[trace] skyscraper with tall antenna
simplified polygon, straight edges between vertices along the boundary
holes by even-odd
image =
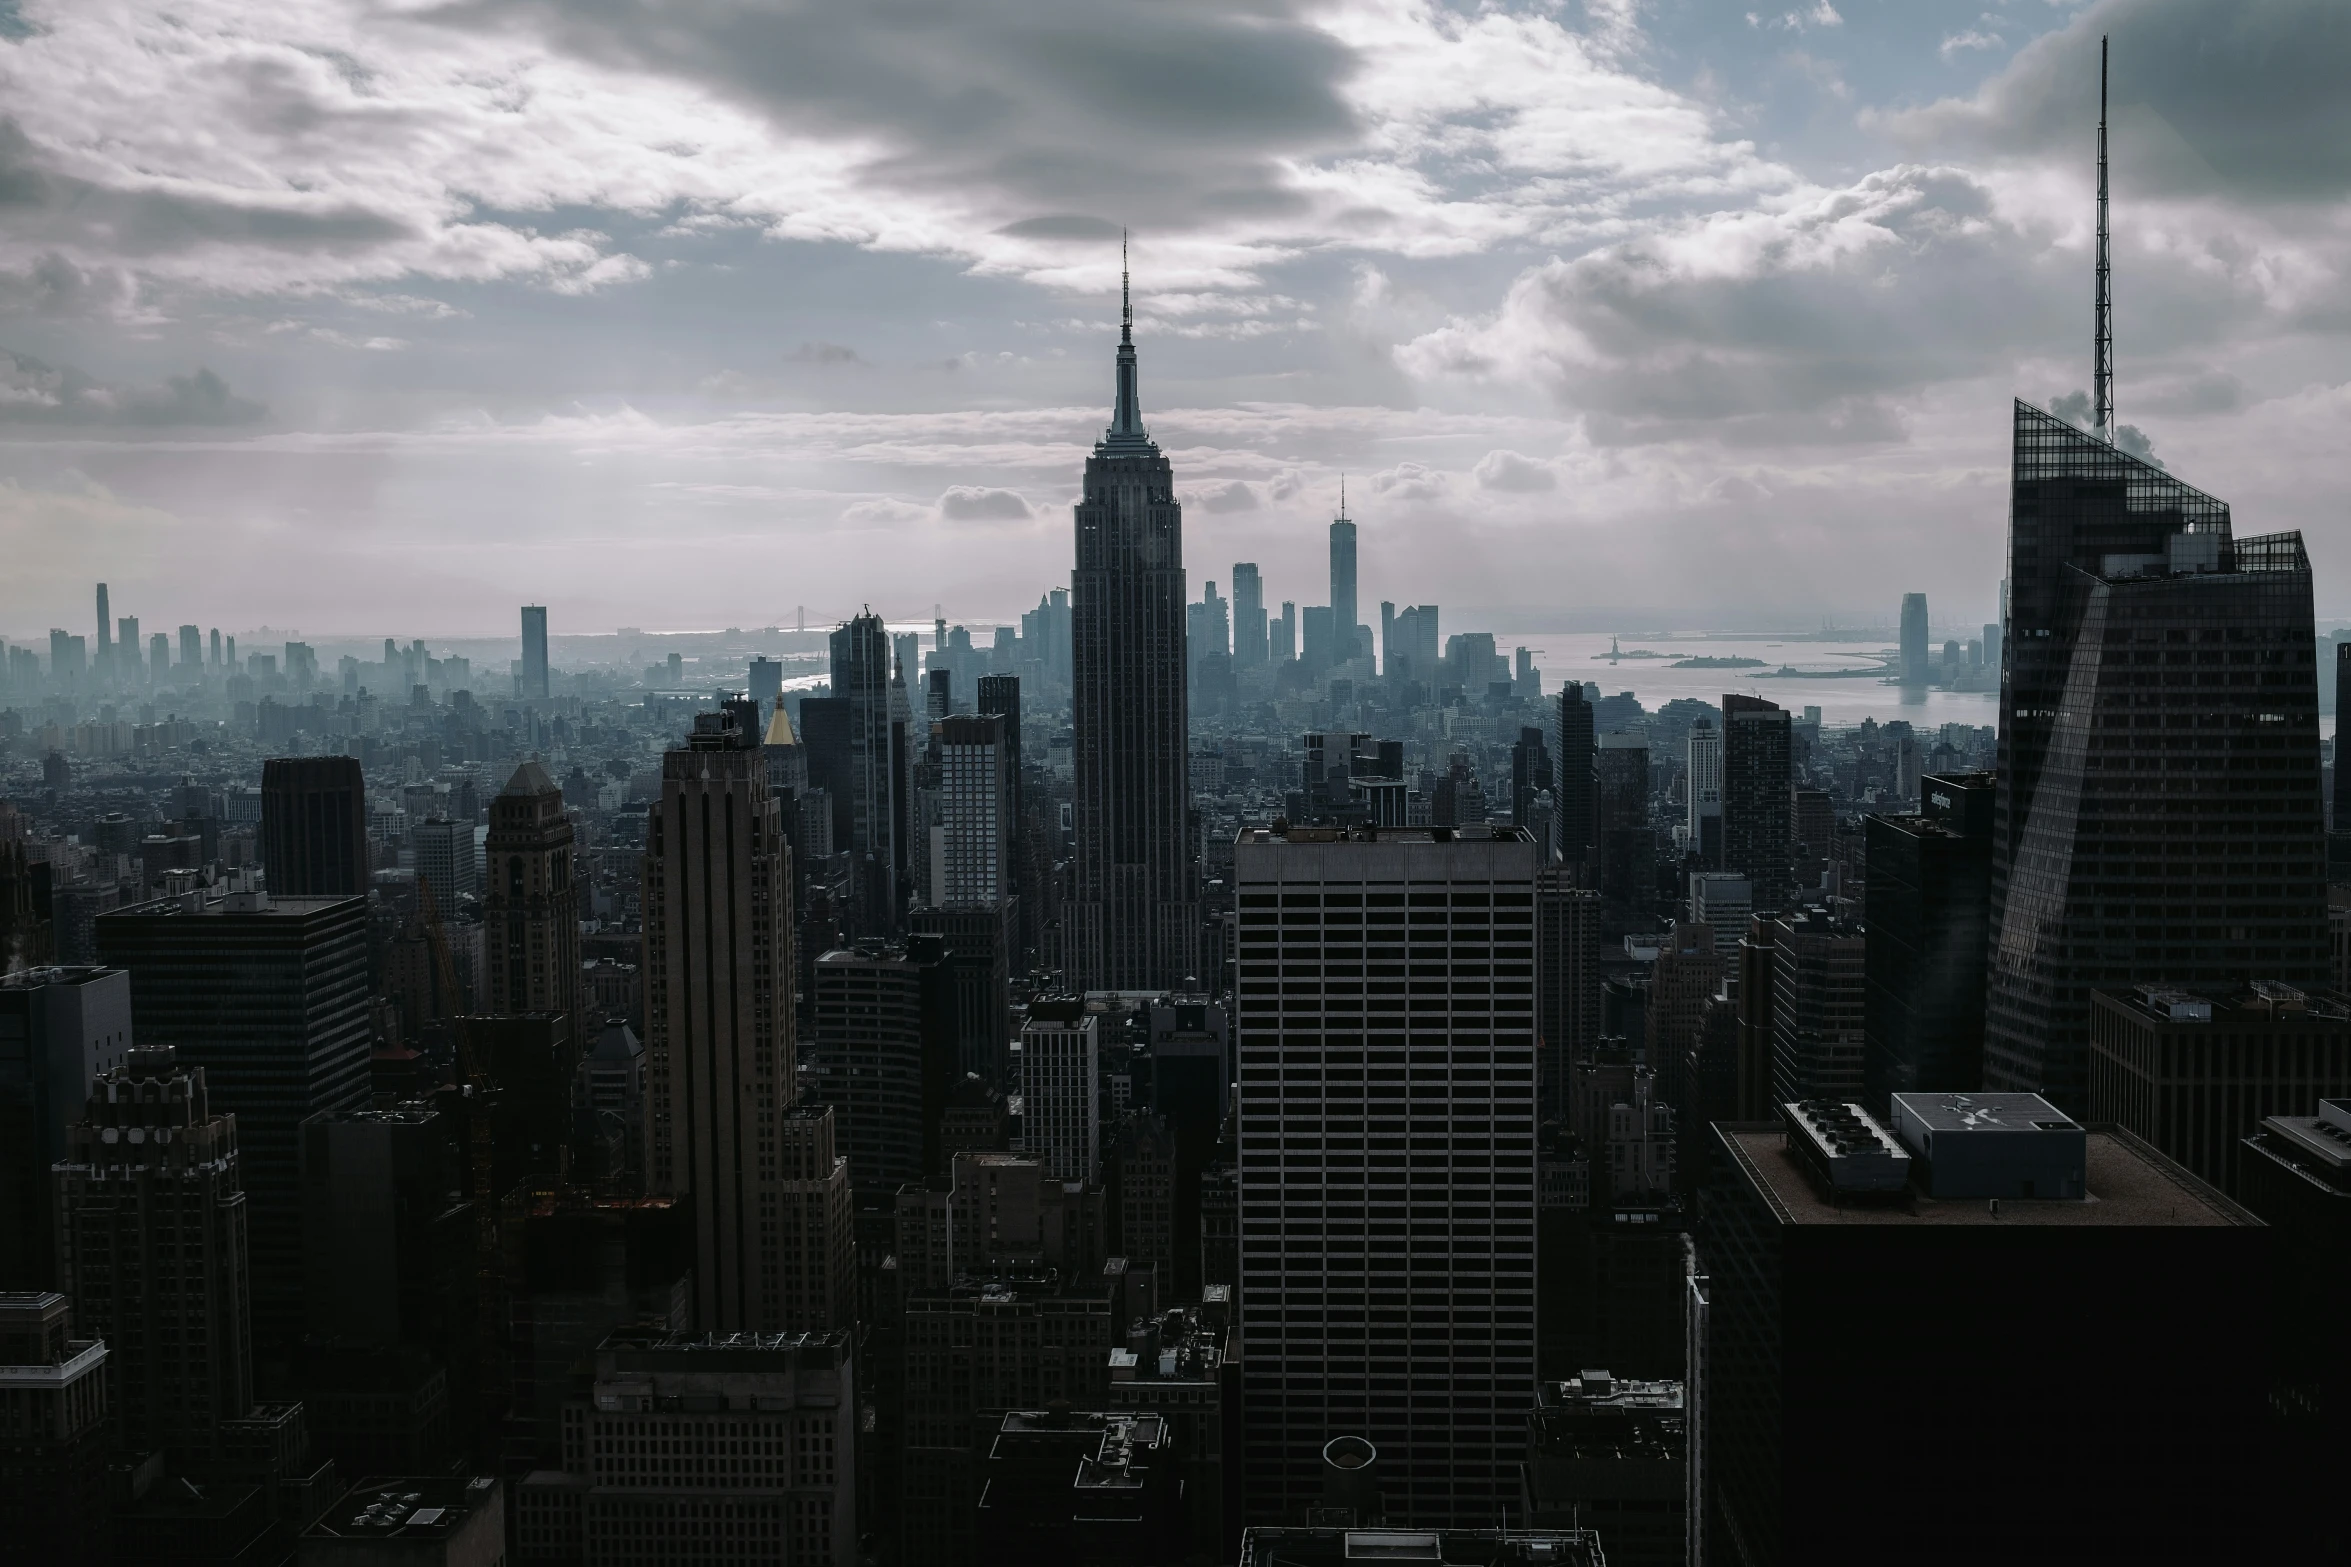
[[[2071,1114],[2086,1114],[2090,991],[2145,983],[2224,988],[2257,978],[2304,986],[2326,982],[2328,963],[2311,569],[2298,532],[2235,539],[2228,505],[2113,444],[2102,54],[2094,431],[2020,402],[2014,404],[2009,586],[1991,882],[1991,951],[1986,993],[1985,1087],[2040,1092]]]
[[[2100,107],[2097,134],[2097,165],[2093,425],[2098,434],[2111,444],[2117,437],[2113,401],[2113,363],[2107,111],[2108,39],[2101,37]]]
[[[1173,494],[1172,468],[1142,424],[1131,298],[1122,249],[1122,318],[1112,419],[1085,465],[1082,498],[1075,510],[1075,560],[1071,597],[1074,753],[1074,875],[1066,915],[1069,979],[1081,988],[1174,989],[1198,974],[1199,916],[1189,802],[1186,596],[1180,507]]]
[[[1358,620],[1357,525],[1347,517],[1343,478],[1341,479],[1339,512],[1329,529],[1331,628],[1331,658],[1334,664],[1343,664],[1361,654]]]

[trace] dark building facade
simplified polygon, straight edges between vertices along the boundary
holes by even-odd
[[[0,1293],[0,1536],[21,1560],[63,1567],[97,1567],[108,1559],[106,1469],[111,1435],[105,1342],[74,1336],[67,1298],[52,1291]]]
[[[2150,982],[2196,987],[2242,983],[2258,974],[2302,987],[2326,983],[2328,968],[2311,571],[2298,533],[2234,539],[2228,505],[2021,401],[2014,408],[2010,583],[1991,878],[1992,926],[1986,1012],[1985,1087],[2039,1091],[2073,1114],[2087,1108],[2091,990]]]
[[[1554,777],[1553,850],[1562,861],[1579,864],[1586,859],[1594,839],[1594,767],[1596,746],[1593,710],[1580,684],[1570,680],[1558,696],[1550,743]]]
[[[182,1067],[201,1067],[214,1111],[233,1115],[248,1220],[253,1334],[264,1355],[281,1351],[300,1335],[303,1307],[302,1206],[299,1160],[301,1123],[316,1113],[364,1109],[370,1101],[370,1040],[366,906],[360,898],[302,898],[233,891],[222,896],[160,900],[104,915],[98,921],[98,943],[106,962],[129,971],[140,1047],[173,1051]]]
[[[1891,1093],[1975,1089],[1982,1084],[1983,977],[1989,918],[1989,875],[1995,783],[1990,774],[1922,778],[1920,815],[1866,817],[1867,937],[1863,1095],[1873,1112],[1885,1113]]]
[[[1074,875],[1065,911],[1072,981],[1081,988],[1174,990],[1199,972],[1200,939],[1194,832],[1190,819],[1188,691],[1181,507],[1174,496],[1172,468],[1141,422],[1130,307],[1122,327],[1113,418],[1086,464],[1083,496],[1075,511],[1076,563],[1072,578],[1074,785]]]
[[[364,895],[369,890],[371,871],[367,831],[368,813],[365,785],[360,760],[346,755],[267,759],[263,770],[259,853],[272,892],[280,896],[341,897]]]
[[[54,1290],[59,1282],[50,1171],[65,1152],[69,1129],[82,1116],[92,1084],[99,1076],[124,1064],[133,1041],[129,980],[121,970],[97,967],[45,967],[0,976],[0,1291],[35,1292]]]
[[[484,845],[483,933],[484,985],[476,1006],[484,1013],[577,1012],[580,1000],[579,881],[576,872],[574,829],[565,810],[561,787],[536,760],[522,763],[490,806],[490,829]],[[442,904],[444,915],[454,907],[452,898]]]
[[[1753,906],[1758,912],[1781,908],[1792,890],[1794,829],[1792,728],[1789,713],[1765,699],[1732,693],[1723,697],[1722,863],[1726,869],[1747,876],[1753,885]]]
[[[2200,992],[2155,985],[2092,993],[2089,1100],[2092,1119],[2119,1124],[2232,1196],[2239,1195],[2239,1175],[2246,1144],[2268,1117],[2301,1114],[2319,1100],[2351,1096],[2351,1002],[2335,991],[2305,991],[2266,980],[2243,987]]]
[[[2124,1131],[2093,1131],[2080,1139],[2089,1199],[1932,1199],[1912,1184],[1874,1195],[1840,1190],[1805,1160],[1792,1124],[1718,1123],[1699,1251],[1710,1289],[1702,1379],[1691,1391],[1708,1482],[1707,1553],[1710,1562],[1831,1564],[1881,1562],[1893,1537],[1905,1562],[1979,1563],[1987,1545],[1976,1529],[1922,1526],[1958,1497],[1998,1497],[2001,1560],[2035,1562],[2242,1560],[2262,1525],[2244,1498],[2255,1483],[2266,1375],[2268,1233],[2253,1216]],[[1997,1383],[1997,1395],[1954,1399],[1933,1395],[1962,1365]],[[2199,1367],[2194,1396],[2148,1369],[2167,1363]]]

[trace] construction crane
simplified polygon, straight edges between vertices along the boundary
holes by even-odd
[[[474,1327],[477,1352],[476,1407],[486,1408],[497,1365],[497,1338],[491,1308],[500,1295],[501,1256],[495,1195],[493,1119],[497,1101],[496,1087],[472,1049],[453,962],[429,877],[418,875],[419,915],[434,965],[435,983],[451,1034],[461,1093],[466,1102],[471,1180],[476,1222],[476,1317]]]

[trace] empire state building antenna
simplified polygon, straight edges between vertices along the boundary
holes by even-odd
[[[2096,289],[2094,343],[2094,431],[2111,445],[2116,437],[2113,391],[2113,363],[2107,110],[2107,38],[2101,37],[2100,111],[2097,135]]]

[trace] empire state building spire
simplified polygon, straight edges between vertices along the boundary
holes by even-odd
[[[1116,391],[1113,418],[1098,446],[1100,450],[1123,448],[1140,449],[1151,445],[1140,415],[1137,358],[1132,336],[1131,280],[1127,264],[1126,238],[1122,233],[1122,314],[1121,337],[1116,357]]]

